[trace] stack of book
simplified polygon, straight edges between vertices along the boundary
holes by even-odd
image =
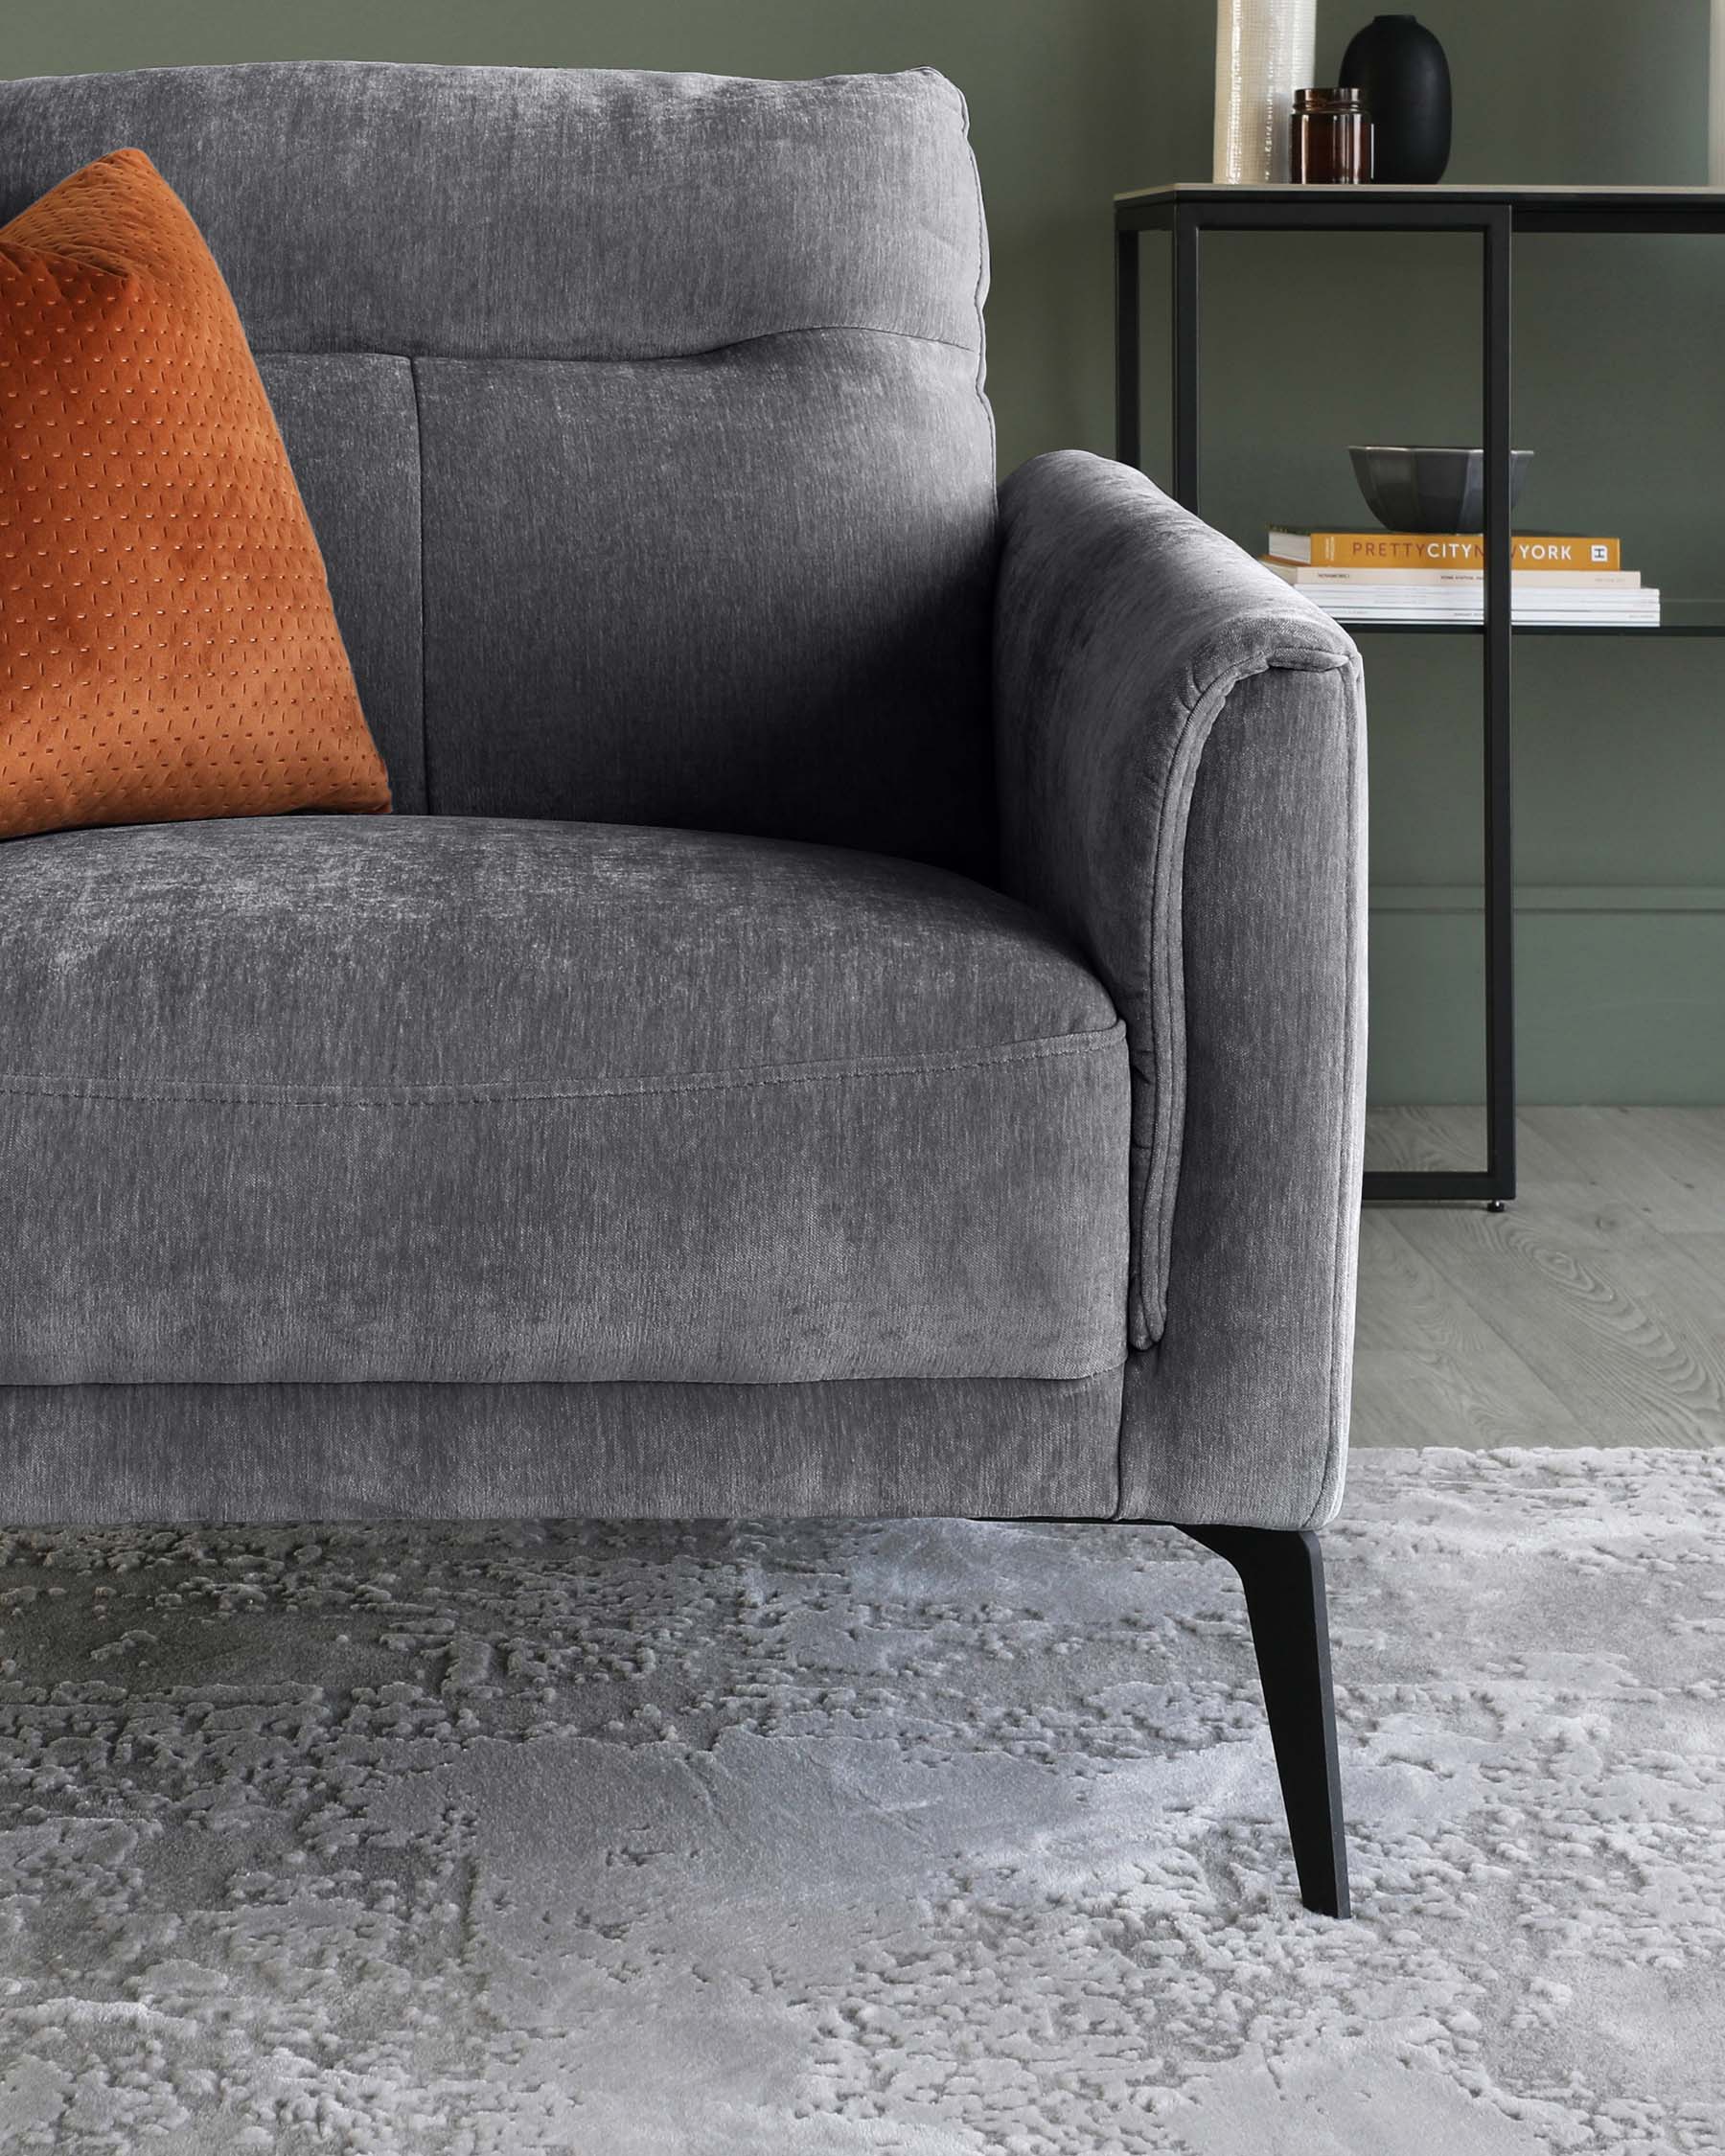
[[[1478,625],[1484,617],[1484,549],[1480,536],[1283,528],[1271,530],[1265,564],[1344,623]],[[1512,539],[1512,620],[1522,626],[1658,627],[1661,594],[1643,586],[1640,572],[1622,568],[1618,539],[1595,536],[1519,534]]]

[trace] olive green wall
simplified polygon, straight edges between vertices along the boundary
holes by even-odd
[[[0,65],[19,75],[234,58],[341,57],[684,68],[787,76],[934,63],[967,91],[996,253],[989,363],[1004,469],[1045,447],[1111,446],[1109,196],[1118,188],[1208,174],[1214,0],[52,0],[8,18]],[[1725,1100],[1725,644],[1530,637],[1517,648],[1522,1090],[1531,1100]],[[1207,513],[1254,549],[1269,516],[1348,518],[1359,511],[1344,449],[1348,440],[1477,437],[1477,297],[1464,241],[1238,239],[1213,243],[1207,344]],[[1526,521],[1621,530],[1631,562],[1677,597],[1725,590],[1725,242],[1544,241],[1523,242],[1517,260],[1518,444],[1536,449]],[[1380,1099],[1468,1100],[1479,1093],[1477,641],[1375,636],[1365,642],[1373,712],[1373,1094]],[[1458,102],[1453,179],[1696,183],[1704,176],[1705,0],[1426,0],[1419,11],[1450,50]],[[1371,8],[1320,0],[1319,79]]]

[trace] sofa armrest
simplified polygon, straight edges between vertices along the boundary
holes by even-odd
[[[1070,935],[1108,986],[1128,1027],[1133,1075],[1133,1276],[1128,1338],[1157,1367],[1137,1377],[1143,1445],[1122,1439],[1123,1510],[1163,1518],[1303,1525],[1334,1509],[1346,1433],[1363,1112],[1365,983],[1364,704],[1357,651],[1332,620],[1129,469],[1083,453],[1038,457],[1005,482],[995,635],[995,686],[1002,882]]]

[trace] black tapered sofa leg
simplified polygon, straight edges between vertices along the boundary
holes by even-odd
[[[1230,1562],[1240,1575],[1263,1689],[1302,1900],[1307,1908],[1329,1916],[1348,1917],[1350,1905],[1322,1548],[1317,1533],[1231,1526],[1185,1526],[1183,1531]]]

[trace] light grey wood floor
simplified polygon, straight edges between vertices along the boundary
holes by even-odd
[[[1475,1206],[1371,1205],[1364,1211],[1352,1435],[1354,1445],[1725,1445],[1725,1109],[1532,1108],[1518,1117],[1520,1198],[1501,1215]],[[1477,1165],[1482,1152],[1478,1112],[1445,1108],[1373,1111],[1367,1156],[1371,1165]]]

